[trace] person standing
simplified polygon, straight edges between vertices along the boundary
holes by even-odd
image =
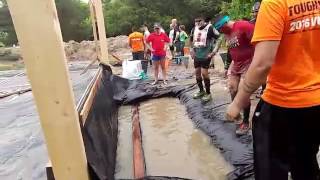
[[[193,29],[193,34],[190,39],[192,43],[190,54],[194,60],[194,64],[197,84],[198,84],[199,90],[193,97],[195,99],[201,99],[205,102],[211,101],[212,99],[210,88],[210,79],[208,71],[211,60],[212,57],[217,53],[216,48],[213,48],[214,40],[219,37],[215,35],[212,25],[205,22],[203,17],[195,19],[195,26]],[[205,86],[205,90],[204,92],[203,81]]]
[[[144,42],[146,45],[146,40],[150,34],[150,32],[147,25],[145,23],[142,27],[142,31],[144,32]],[[152,66],[151,53],[151,52],[148,48],[145,54],[145,60],[149,61],[151,66]]]
[[[156,23],[154,26],[154,31],[147,39],[147,45],[148,49],[150,49],[152,53],[152,58],[154,66],[154,76],[155,80],[152,84],[154,85],[158,83],[158,78],[160,66],[161,66],[162,72],[163,82],[166,86],[167,82],[167,80],[165,62],[167,46],[170,42],[170,40],[169,38],[165,33],[161,32],[161,25]],[[151,43],[151,47],[150,45]]]
[[[176,32],[175,34],[175,29],[174,29],[172,24],[170,24],[170,28],[169,35],[170,42],[169,47],[172,59],[176,58],[175,57],[175,48],[173,43],[175,38]]]
[[[176,43],[179,37],[179,29],[177,19],[173,19],[171,20],[169,36],[170,40],[170,46],[169,46],[172,58],[173,59],[174,59],[176,54],[175,53]]]
[[[147,61],[144,61],[144,52],[145,48],[144,39],[144,35],[140,32],[137,31],[137,28],[133,27],[132,29],[132,33],[129,35],[128,39],[129,45],[131,48],[133,59],[134,60],[141,60],[142,68],[145,73],[147,73],[148,63]]]
[[[320,140],[320,53],[320,45],[319,41],[320,37],[320,23],[313,23],[320,17],[320,11],[319,6],[313,6],[315,3],[305,0],[298,1],[292,0],[264,0],[261,4],[252,41],[255,46],[255,51],[253,61],[247,73],[244,81],[240,84],[239,92],[232,103],[227,110],[227,118],[233,120],[238,116],[241,109],[247,106],[247,100],[253,92],[254,92],[267,80],[267,86],[262,96],[253,119],[253,129],[255,180],[288,180],[288,172],[290,172],[293,180],[320,180],[320,172],[316,157],[319,150]]]
[[[180,53],[179,51],[180,56],[184,56],[184,51],[185,43],[188,38],[188,36],[186,32],[185,31],[185,27],[184,25],[180,25],[179,28],[180,33],[179,34],[179,47]]]
[[[254,30],[254,25],[247,21],[231,21],[228,16],[219,16],[215,21],[215,26],[218,31],[224,34],[228,46],[229,52],[231,56],[232,62],[229,68],[228,77],[228,85],[232,101],[238,92],[238,87],[241,80],[245,78],[245,74],[251,63],[253,57],[254,51],[254,47],[251,43],[252,38]],[[250,114],[251,103],[250,102],[250,98],[247,98],[247,105],[244,109],[243,114],[243,120],[240,124],[239,128],[235,131],[237,135],[242,135],[247,134],[250,128],[249,120]]]

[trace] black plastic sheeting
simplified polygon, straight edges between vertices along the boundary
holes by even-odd
[[[219,148],[221,153],[227,161],[234,166],[235,170],[228,174],[228,179],[251,179],[253,176],[253,158],[252,139],[250,135],[238,137],[235,134],[235,124],[224,122],[224,118],[226,106],[229,102],[229,99],[225,97],[216,97],[213,102],[205,104],[198,100],[192,99],[192,94],[196,88],[195,84],[187,86],[175,85],[165,87],[151,86],[147,81],[132,81],[113,75],[109,67],[102,67],[103,69],[101,78],[98,83],[98,89],[83,130],[83,136],[85,144],[86,152],[91,174],[93,180],[97,179],[101,180],[110,179],[114,179],[116,158],[118,125],[118,107],[124,104],[135,104],[152,98],[169,97],[176,97],[180,99],[181,103],[185,105],[189,116],[194,123],[196,127],[200,129],[209,136],[216,147]],[[166,177],[164,173],[164,177],[147,177],[144,179],[178,179],[180,178]]]

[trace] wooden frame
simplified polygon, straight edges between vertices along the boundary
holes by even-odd
[[[60,180],[89,180],[86,157],[80,126],[78,115],[76,111],[74,97],[69,77],[60,26],[54,0],[7,0],[9,8],[21,47],[23,56],[35,101],[39,114],[41,124],[47,144],[48,151],[53,167],[55,179]]]
[[[85,100],[83,105],[81,108],[80,117],[80,121],[82,125],[83,126],[84,126],[87,118],[89,114],[91,107],[93,103],[93,100],[96,94],[98,86],[98,82],[100,81],[102,74],[102,68],[100,67],[98,72],[97,73],[95,77],[92,81],[88,87],[89,89],[85,90],[89,92],[84,92],[88,95],[83,97],[85,97]]]
[[[99,41],[100,45],[99,52],[96,53],[99,53],[98,58],[99,56],[100,63],[102,63],[106,65],[109,65],[108,50],[106,34],[104,19],[103,12],[102,4],[101,0],[90,0],[89,3],[90,3],[91,17],[93,29],[93,33]],[[98,33],[97,34],[96,29],[98,29]],[[97,28],[96,26],[97,24]]]

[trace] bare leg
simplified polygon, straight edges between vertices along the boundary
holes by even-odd
[[[160,62],[161,65],[163,78],[164,82],[167,80],[166,73],[166,69],[165,65],[166,61],[165,59],[162,59]]]
[[[208,71],[208,69],[202,68],[201,69],[201,73],[204,81],[206,92],[207,94],[211,94],[210,89],[210,79]]]
[[[155,83],[159,82],[158,81],[159,70],[160,62],[158,61],[153,61],[154,67],[154,75]]]

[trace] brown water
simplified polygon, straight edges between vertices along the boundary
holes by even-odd
[[[180,104],[179,99],[169,98],[161,98],[163,99],[152,100],[141,104],[140,109],[140,120],[142,131],[142,139],[146,164],[147,175],[154,176],[166,176],[186,178],[202,180],[220,180],[225,179],[225,175],[233,169],[223,158],[219,152],[210,142],[209,138],[199,130],[195,129],[191,121],[188,117],[184,106]]]

